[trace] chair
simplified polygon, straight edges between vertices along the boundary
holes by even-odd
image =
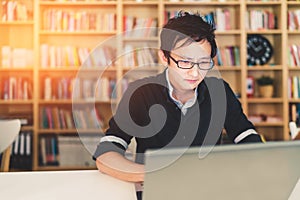
[[[20,120],[16,119],[12,119],[14,120],[0,120],[0,153],[2,153],[3,151],[1,163],[1,167],[0,171],[4,172],[8,172],[9,171],[9,167],[11,150],[11,146],[13,142],[18,135],[21,127],[21,123]]]

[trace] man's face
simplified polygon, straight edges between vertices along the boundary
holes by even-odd
[[[175,89],[183,91],[192,90],[196,88],[201,82],[207,74],[207,70],[202,70],[196,65],[190,69],[183,69],[179,68],[174,60],[179,61],[177,60],[190,61],[197,63],[210,62],[211,58],[210,56],[211,50],[211,44],[206,40],[198,42],[193,42],[189,44],[182,47],[176,48],[169,53],[174,59],[173,61],[170,57],[170,64],[168,65],[169,69],[169,75],[170,81],[174,88]]]

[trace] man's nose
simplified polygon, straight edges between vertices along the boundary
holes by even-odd
[[[197,63],[196,62],[190,70],[190,75],[194,76],[198,76],[200,72],[199,73],[200,68],[199,70],[199,64]]]

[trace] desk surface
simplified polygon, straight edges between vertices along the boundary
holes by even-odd
[[[86,199],[91,200],[95,199],[124,200],[136,200],[136,196],[134,184],[118,180],[102,173],[96,170],[85,170],[81,171],[58,171],[36,172],[18,172],[0,173],[0,193],[1,199],[12,200],[68,200],[66,199],[75,200],[82,200]]]

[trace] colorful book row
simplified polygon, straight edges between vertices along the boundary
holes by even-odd
[[[32,67],[33,65],[33,51],[32,49],[22,48],[15,48],[8,46],[2,46],[1,51],[1,55],[2,59],[1,62],[2,68],[21,68]]]
[[[112,65],[113,61],[116,57],[116,52],[115,48],[108,46],[102,46],[97,48],[92,51],[90,48],[84,47],[77,47],[69,45],[65,46],[59,46],[47,44],[43,44],[40,46],[41,60],[41,68],[60,68],[69,67],[78,68],[81,66],[85,68],[91,68],[107,66]]]
[[[112,31],[116,30],[116,13],[107,13],[103,14],[98,11],[94,11],[84,10],[79,11],[67,10],[52,9],[48,9],[43,12],[43,30],[50,31],[66,31],[70,32],[75,31]]]
[[[65,99],[82,100],[80,99],[87,100],[109,101],[111,99],[116,99],[116,80],[105,77],[100,78],[96,79],[95,77],[90,77],[86,76],[86,78],[68,77],[59,78],[46,76],[42,78],[44,79],[43,88],[43,94],[42,98],[46,100]]]
[[[12,76],[8,77],[0,77],[0,99],[7,100],[27,100],[32,99],[32,95],[33,87],[31,82],[32,81],[25,77],[19,77]]]
[[[217,57],[219,67],[220,66],[240,66],[240,52],[239,47],[235,46],[229,46],[225,47],[220,47],[218,50]]]
[[[49,166],[72,167],[95,167],[95,162],[92,158],[92,155],[96,147],[100,140],[98,136],[93,136],[87,135],[78,137],[78,135],[70,136],[50,134],[40,136],[39,141],[39,166]]]
[[[264,10],[250,10],[246,12],[245,23],[246,29],[255,31],[258,30],[269,30],[278,28],[278,20],[276,14],[275,15],[272,11]]]
[[[4,0],[1,2],[2,6],[2,12],[1,21],[25,21],[29,19],[29,16],[32,16],[32,13],[30,13],[30,9],[29,9],[27,4],[26,6],[27,1],[18,1]]]

